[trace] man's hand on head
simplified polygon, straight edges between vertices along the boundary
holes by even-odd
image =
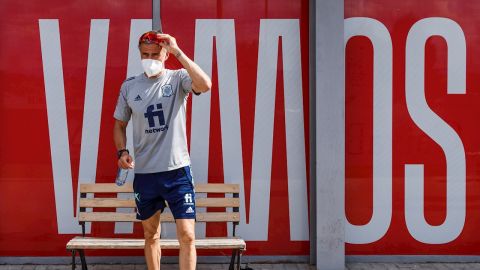
[[[178,58],[179,54],[180,56],[182,52],[177,43],[175,38],[171,36],[168,34],[159,34],[161,33],[157,34],[157,38],[162,41],[160,41],[159,45],[166,49],[168,53],[172,54]]]

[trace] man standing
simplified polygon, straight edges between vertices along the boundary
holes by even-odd
[[[167,203],[171,210],[176,222],[177,235],[180,245],[179,263],[182,270],[195,269],[196,263],[195,236],[195,196],[186,136],[186,104],[190,91],[197,95],[211,89],[211,80],[198,66],[181,51],[174,37],[153,31],[142,34],[138,44],[143,68],[145,73],[129,78],[122,84],[114,115],[114,140],[118,153],[118,167],[125,169],[132,169],[134,165],[132,157],[126,147],[126,127],[131,117],[133,126],[133,141],[135,156],[135,176],[133,184],[137,209],[137,219],[142,220],[145,240],[145,258],[149,270],[160,270],[161,251],[159,243],[160,233],[160,216]],[[164,64],[171,54],[183,65],[184,69],[174,70],[165,69]]]

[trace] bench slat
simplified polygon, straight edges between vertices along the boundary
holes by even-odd
[[[114,183],[97,183],[93,184],[80,184],[80,192],[83,193],[133,193],[133,185],[129,183],[122,186],[118,186]],[[195,189],[196,193],[239,193],[240,189],[238,184],[196,184]]]
[[[136,213],[128,213],[106,212],[81,212],[79,215],[79,221],[83,221],[90,222],[94,221],[111,222],[136,222],[141,221],[136,219]],[[196,213],[196,222],[236,222],[240,221],[240,216],[238,212],[206,212],[202,213]],[[174,222],[174,219],[172,213],[165,213],[160,216],[162,222]]]
[[[129,199],[107,198],[99,198],[87,199],[81,198],[80,201],[80,207],[85,207],[92,208],[96,207],[100,208],[104,207],[125,208],[134,208],[136,207],[135,200],[133,199]]]
[[[119,186],[113,183],[95,183],[91,184],[81,184],[80,187],[80,192],[83,193],[133,193],[133,186],[131,183],[127,183],[122,186]]]
[[[240,189],[238,184],[219,184],[209,183],[207,184],[196,184],[195,187],[195,192],[198,193],[239,193]]]
[[[105,198],[92,198],[94,199],[80,198],[80,207],[94,208],[95,207],[103,207],[126,208],[134,208],[136,207],[134,199]],[[240,207],[240,202],[239,198],[196,198],[196,207]]]
[[[144,239],[107,238],[81,237],[75,237],[67,243],[67,250],[78,249],[144,249]],[[239,249],[246,250],[246,244],[244,240],[237,238],[209,238],[205,239],[195,239],[195,245],[197,249]],[[179,249],[179,243],[177,239],[160,239],[160,245],[162,249]]]

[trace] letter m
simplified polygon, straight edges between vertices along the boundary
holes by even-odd
[[[279,37],[282,38],[283,77],[284,81],[287,162],[288,172],[288,191],[290,230],[291,240],[308,240],[308,213],[303,106],[299,19],[266,19],[260,21],[260,30],[257,77],[252,172],[249,217],[249,223],[246,222],[242,148],[241,137],[238,83],[234,20],[197,20],[195,36],[195,61],[211,76],[212,70],[213,37],[215,37],[218,69],[218,88],[219,92],[223,162],[225,182],[239,184],[241,188],[241,222],[239,228],[240,234],[247,240],[267,240],[270,205],[271,168],[272,160],[273,132]],[[192,111],[192,126],[191,157],[195,168],[196,182],[206,181],[208,177],[208,165],[211,97],[209,92],[193,98]],[[197,224],[197,235],[205,235],[205,226]]]

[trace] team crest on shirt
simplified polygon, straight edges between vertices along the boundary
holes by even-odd
[[[165,97],[170,97],[173,93],[173,88],[171,84],[166,84],[161,87],[162,92],[162,96]]]

